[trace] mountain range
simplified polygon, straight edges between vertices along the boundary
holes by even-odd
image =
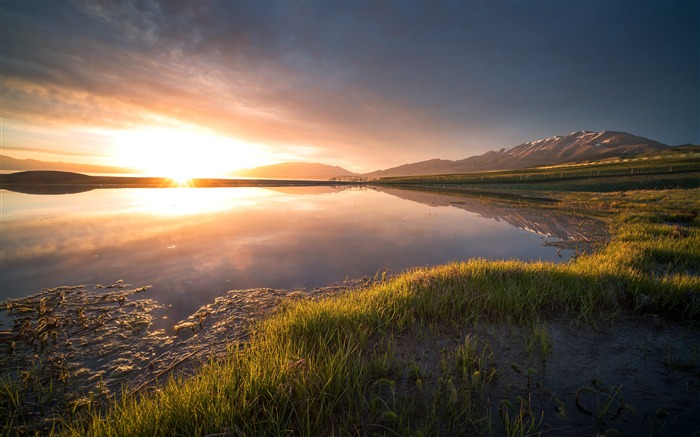
[[[243,177],[260,178],[293,179],[322,179],[327,180],[334,177],[343,176],[353,176],[355,174],[341,167],[315,163],[295,162],[283,163],[240,170],[230,173],[231,176]]]
[[[132,169],[120,167],[85,164],[58,162],[50,162],[31,159],[18,159],[5,155],[0,155],[0,169],[4,171],[11,170],[21,171],[36,170],[64,171],[69,172],[98,173],[104,173],[125,174],[136,173]]]
[[[370,177],[379,177],[463,173],[480,171],[503,170],[597,160],[608,158],[632,156],[661,150],[670,147],[656,141],[623,132],[609,131],[598,132],[578,131],[565,136],[555,136],[545,139],[523,143],[510,149],[505,148],[460,160],[433,159],[372,172],[364,175]]]
[[[496,170],[505,170],[538,166],[543,166],[630,156],[670,149],[669,146],[653,140],[623,132],[611,131],[596,132],[578,131],[565,136],[554,136],[549,138],[524,143],[509,149],[504,148],[459,160],[432,159],[368,173],[361,176],[374,178],[398,176],[460,173]],[[315,163],[295,162],[277,164],[240,170],[231,173],[230,176],[258,178],[297,179],[328,179],[341,176],[356,176],[358,175],[341,167]],[[21,160],[1,155],[0,167],[3,171],[12,170],[56,170],[78,172],[105,173],[133,173],[133,171],[125,168],[31,160]]]

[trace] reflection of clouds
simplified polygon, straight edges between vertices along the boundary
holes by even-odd
[[[155,220],[136,214],[127,215],[83,217],[79,216],[57,217],[30,223],[15,221],[3,224],[3,246],[0,250],[1,257],[26,258],[55,254],[67,254],[85,251],[98,251],[102,249],[130,245],[140,241],[147,240],[166,247],[172,243],[168,240],[160,241],[159,236],[177,233],[186,224],[173,220]],[[211,220],[204,217],[202,225]]]
[[[81,283],[102,283],[122,278],[132,284],[153,284],[152,297],[172,306],[172,317],[183,317],[228,290],[261,287],[288,288],[321,286],[335,281],[372,275],[385,268],[393,273],[415,266],[435,264],[472,257],[500,258],[517,257],[528,259],[555,258],[555,251],[505,222],[494,222],[456,208],[436,209],[374,191],[346,191],[308,196],[286,195],[264,190],[265,196],[256,197],[256,189],[232,199],[227,208],[200,214],[164,215],[133,205],[139,190],[134,189],[132,194],[102,189],[92,203],[82,194],[80,205],[72,204],[69,196],[42,200],[41,214],[32,219],[28,213],[22,213],[22,219],[3,221],[2,274],[3,293],[29,293],[48,286]],[[149,195],[167,190],[149,190]],[[224,193],[240,189],[222,189]]]
[[[220,189],[169,189],[144,189],[100,190],[82,194],[78,197],[26,196],[20,194],[5,192],[3,198],[3,243],[0,253],[2,257],[28,258],[50,254],[86,251],[97,251],[103,248],[129,245],[139,241],[150,241],[155,245],[166,247],[172,244],[171,236],[190,231],[192,222],[177,217],[196,215],[196,225],[202,227],[214,225],[215,217],[212,213],[233,210],[260,208],[265,210],[270,193],[264,190],[252,188]]]

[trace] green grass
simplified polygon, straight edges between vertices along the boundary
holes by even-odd
[[[431,330],[454,329],[486,323],[532,325],[532,350],[546,359],[552,347],[544,322],[549,316],[565,314],[581,324],[613,319],[622,311],[649,312],[664,318],[700,320],[700,229],[697,217],[700,189],[647,193],[573,195],[561,200],[611,213],[612,238],[598,251],[565,263],[472,260],[410,271],[369,288],[331,299],[291,304],[282,312],[258,324],[249,344],[233,348],[226,359],[204,365],[193,378],[177,379],[139,396],[125,396],[105,410],[89,409],[82,412],[82,419],[67,424],[66,434],[99,436],[138,435],[455,435],[491,434],[495,429],[512,436],[538,432],[542,415],[530,409],[529,399],[501,403],[500,413],[491,413],[482,388],[500,374],[491,364],[489,347],[467,336],[454,348],[443,349],[439,368],[427,369],[412,356],[403,356],[397,344],[408,338],[426,338]],[[681,220],[682,224],[666,224],[668,219]]]

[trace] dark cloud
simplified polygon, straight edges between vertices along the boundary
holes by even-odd
[[[459,158],[493,148],[580,129],[622,129],[673,144],[700,140],[698,7],[698,2],[449,2],[445,3],[397,2],[214,2],[133,1],[17,2],[2,2],[2,84],[4,117],[62,123],[91,121],[104,126],[125,126],[151,122],[155,115],[204,126],[242,139],[267,143],[300,144],[338,150],[357,160],[370,149],[374,162],[394,163],[437,156]]]

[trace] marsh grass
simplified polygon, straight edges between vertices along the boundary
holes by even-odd
[[[507,400],[501,400],[499,407],[499,413],[504,433],[507,437],[523,437],[527,436],[540,435],[540,428],[544,420],[544,411],[538,415],[532,410],[530,396],[526,399],[522,397],[518,397],[517,402],[517,406]]]
[[[126,342],[118,341],[127,337],[135,342],[146,337],[147,345],[162,341],[162,337],[147,332],[151,322],[150,311],[159,307],[154,301],[140,297],[149,287],[133,288],[119,280],[115,284],[94,286],[98,291],[87,289],[85,285],[55,287],[27,297],[5,301],[0,308],[0,322],[8,328],[0,330],[0,421],[8,433],[30,434],[34,431],[50,429],[65,419],[71,420],[78,411],[98,400],[109,400],[112,396],[111,389],[118,389],[125,369],[129,369],[143,361],[143,357]],[[89,357],[98,357],[99,369],[92,371],[84,366]]]
[[[548,331],[546,324],[542,323],[535,323],[532,328],[531,332],[526,335],[525,340],[526,347],[530,356],[539,355],[544,360],[548,359],[552,352],[553,345],[553,341]]]
[[[594,388],[587,386],[578,389],[576,393],[575,402],[578,409],[584,413],[595,417],[599,426],[605,426],[606,422],[617,419],[625,410],[632,409],[624,401],[622,394],[622,385],[609,387],[595,384],[597,380],[594,379]]]
[[[502,401],[498,419],[490,410],[484,389],[499,376],[488,345],[469,335],[439,353],[436,366],[423,358],[426,352],[404,356],[397,346],[400,334],[420,338],[435,332],[479,326],[483,323],[532,326],[529,340],[533,351],[547,358],[555,347],[544,323],[549,316],[564,314],[580,324],[614,320],[621,311],[649,312],[663,318],[700,319],[700,280],[694,272],[700,252],[700,237],[692,201],[686,210],[667,209],[665,213],[693,217],[679,230],[652,211],[620,213],[611,223],[613,237],[600,250],[563,264],[475,259],[429,268],[415,269],[352,293],[314,302],[290,302],[283,311],[258,323],[247,346],[232,348],[226,359],[209,362],[193,377],[174,380],[137,396],[125,396],[106,410],[92,409],[86,419],[66,424],[67,434],[100,436],[121,435],[476,435],[503,431],[508,435],[526,435],[539,432],[542,424],[541,413],[532,409],[530,400],[522,396],[515,404]],[[656,209],[664,202],[675,206],[678,192],[659,199]],[[592,200],[588,204],[611,201],[610,197]],[[682,195],[699,197],[697,189]]]

